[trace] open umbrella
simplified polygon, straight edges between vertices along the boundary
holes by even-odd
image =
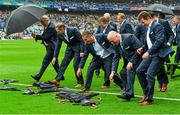
[[[170,7],[166,6],[162,4],[153,4],[151,5],[146,8],[145,9],[145,10],[150,11],[160,12],[165,14],[169,14],[173,15],[174,14]]]
[[[8,18],[6,22],[5,28],[6,30],[6,35],[9,35],[15,33],[24,31],[26,28],[30,26],[36,22],[41,19],[42,15],[44,15],[47,11],[47,10],[42,8],[38,6],[32,5],[25,5],[27,6],[23,6],[18,8],[13,11],[12,12]]]

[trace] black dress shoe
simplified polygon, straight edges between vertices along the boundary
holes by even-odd
[[[39,81],[40,79],[40,78],[36,76],[38,75],[31,75],[31,76],[34,80]]]
[[[125,94],[118,95],[116,96],[123,99],[127,99],[125,100],[130,101],[131,97],[131,96],[128,95],[124,93]]]

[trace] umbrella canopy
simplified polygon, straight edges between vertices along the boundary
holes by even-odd
[[[168,7],[162,4],[153,4],[149,6],[144,10],[150,11],[154,11],[159,12],[166,14],[170,14],[173,15],[174,14],[170,7]]]
[[[5,26],[6,31],[6,35],[9,35],[15,33],[24,31],[26,28],[30,26],[36,22],[41,19],[42,15],[44,15],[47,11],[47,10],[42,8],[38,6],[32,5],[27,5],[25,6],[19,7],[19,8],[13,11],[12,12],[8,18]]]

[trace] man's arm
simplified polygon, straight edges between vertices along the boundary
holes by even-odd
[[[80,52],[83,53],[84,51],[84,41],[83,41],[81,33],[76,29],[78,28],[75,28],[74,31],[76,37],[78,37],[76,38],[80,40]]]
[[[50,28],[42,35],[36,35],[35,38],[37,40],[47,40],[52,37],[52,36],[56,34],[56,32],[55,28]]]

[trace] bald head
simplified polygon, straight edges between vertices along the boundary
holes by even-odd
[[[121,37],[119,33],[114,31],[110,31],[108,34],[107,38],[110,43],[117,45],[119,45],[119,44],[121,41]]]

